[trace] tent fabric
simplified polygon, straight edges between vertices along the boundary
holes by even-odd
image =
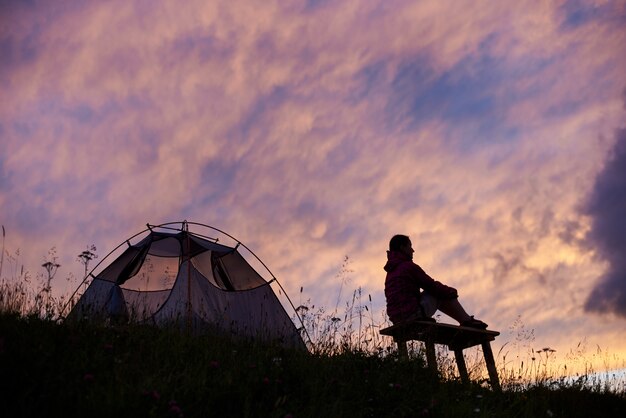
[[[305,348],[304,344],[297,330],[267,281],[250,265],[237,249],[210,241],[187,231],[175,232],[152,231],[137,244],[131,245],[116,259],[96,275],[68,316],[74,318],[106,319],[165,325],[191,326],[194,330],[215,329],[234,335],[266,341],[277,341],[290,347]]]

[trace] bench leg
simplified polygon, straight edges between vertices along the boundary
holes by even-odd
[[[466,365],[463,354],[463,349],[459,348],[454,349],[455,358],[460,377],[463,383],[468,384],[469,382],[469,377]]]
[[[489,375],[492,388],[496,391],[501,391],[498,375],[492,350],[489,342],[482,343],[482,348],[485,360],[486,365]]]
[[[436,357],[435,346],[434,342],[426,340],[425,343],[427,362],[428,367],[431,371],[433,374],[437,374],[438,370],[437,369],[437,362]]]
[[[396,341],[396,343],[398,348],[398,352],[399,358],[403,360],[407,360],[409,359],[408,355],[407,342],[405,341]]]

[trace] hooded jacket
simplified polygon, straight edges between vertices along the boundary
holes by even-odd
[[[419,266],[412,261],[410,257],[403,253],[395,251],[387,251],[387,262],[383,269],[387,272],[385,283],[385,292],[387,307],[387,314],[393,323],[400,322],[415,314],[421,314],[420,307],[420,288],[439,299],[454,299],[458,297],[457,290],[433,279]]]

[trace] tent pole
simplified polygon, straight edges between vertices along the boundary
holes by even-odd
[[[59,313],[59,319],[62,320],[66,318],[63,315],[68,306],[71,304],[79,290],[90,276],[95,279],[94,273],[102,263],[125,243],[128,243],[128,247],[132,246],[129,241],[144,233],[152,229],[145,229],[129,238],[124,242],[121,243],[112,250],[97,263],[92,269],[83,279],[78,285],[67,301],[63,306]]]
[[[314,344],[308,332],[300,315],[283,287],[276,277],[272,279],[277,283],[280,288],[294,311],[296,316],[301,324],[302,328],[301,328],[308,339],[310,344],[313,346]]]
[[[188,226],[187,221],[184,221],[183,228],[186,234],[186,251],[188,273],[188,283],[187,288],[188,292],[187,315],[187,329],[188,333],[191,333],[192,321],[191,289],[191,266],[190,243],[189,230]]]

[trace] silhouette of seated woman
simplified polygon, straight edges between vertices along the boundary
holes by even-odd
[[[487,324],[469,315],[458,301],[458,293],[456,289],[445,285],[433,279],[419,266],[413,262],[413,255],[414,251],[409,237],[404,235],[396,235],[391,238],[387,255],[388,260],[384,268],[387,273],[385,283],[385,292],[387,307],[387,313],[391,321],[395,324],[415,319],[419,320],[434,321],[431,317],[438,310],[458,321],[461,326],[483,329],[487,329]]]

